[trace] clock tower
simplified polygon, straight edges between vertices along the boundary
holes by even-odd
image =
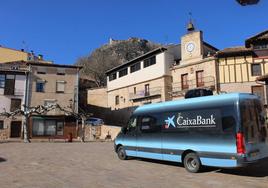
[[[186,64],[195,62],[203,59],[203,40],[202,31],[196,31],[192,22],[190,21],[187,27],[187,34],[181,37],[181,64]]]

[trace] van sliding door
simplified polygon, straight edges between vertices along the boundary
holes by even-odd
[[[157,159],[162,160],[162,151],[161,153],[162,147],[162,146],[161,125],[157,125],[157,116],[153,115],[145,115],[147,116],[143,116],[139,117],[139,120],[137,134],[137,156],[140,157],[146,158]]]
[[[124,145],[127,156],[131,156],[136,157],[137,155],[137,151],[136,153],[137,147],[137,117],[131,117],[128,123],[126,134],[124,136]]]

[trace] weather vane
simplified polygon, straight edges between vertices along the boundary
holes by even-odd
[[[189,18],[191,22],[192,20],[192,12],[187,13],[189,14]]]

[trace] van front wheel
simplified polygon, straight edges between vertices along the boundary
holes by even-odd
[[[125,151],[123,147],[124,146],[120,146],[117,151],[117,156],[118,154],[119,159],[124,160],[128,159],[127,158],[126,152]]]
[[[184,158],[184,166],[187,171],[193,173],[198,173],[196,172],[200,171],[201,167],[201,163],[199,157],[194,153],[188,153]]]

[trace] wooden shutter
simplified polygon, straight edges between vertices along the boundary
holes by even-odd
[[[21,109],[21,99],[11,99],[11,103],[10,110],[12,112],[16,110]]]
[[[4,95],[14,95],[15,89],[15,75],[7,75],[6,77],[5,84],[5,88]]]

